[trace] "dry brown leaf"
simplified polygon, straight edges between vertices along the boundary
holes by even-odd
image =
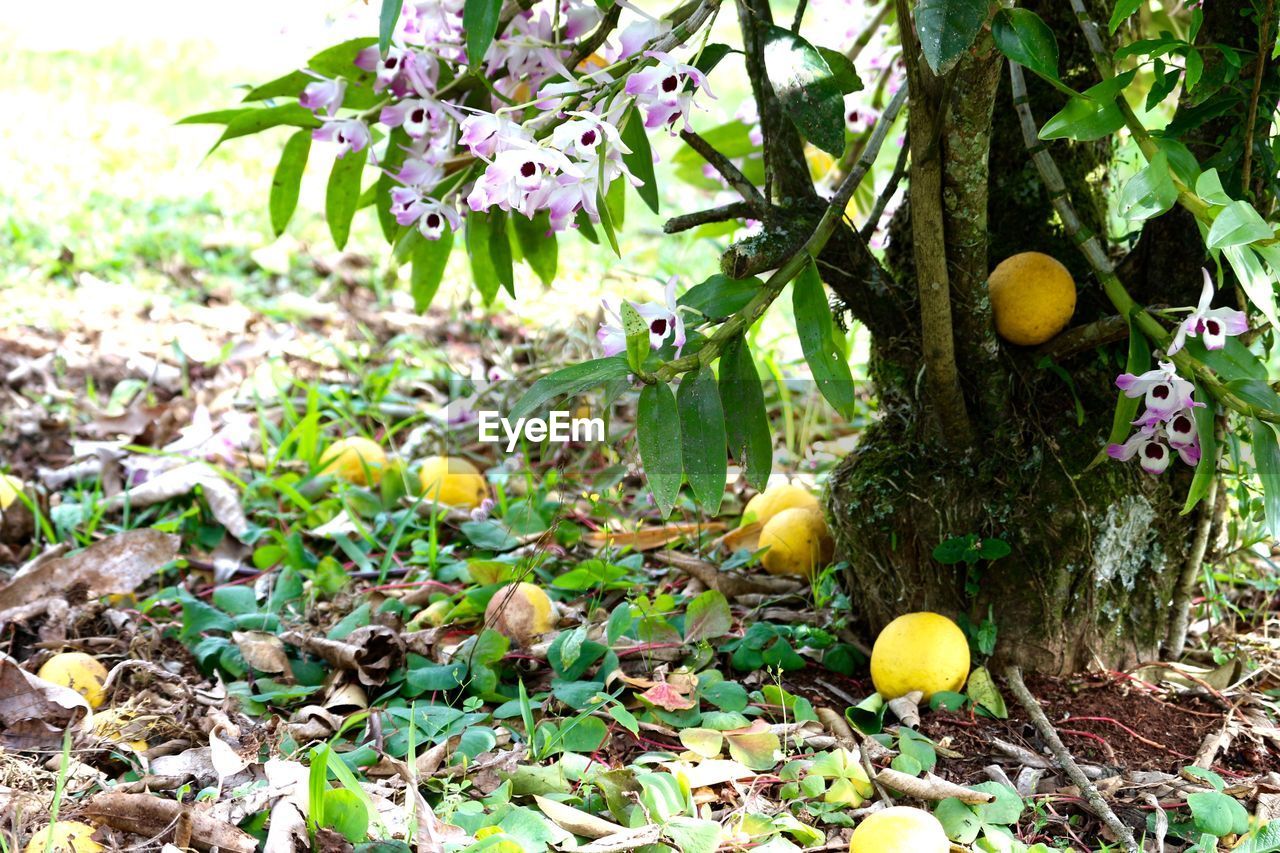
[[[24,670],[11,658],[0,653],[0,746],[17,751],[32,750],[54,750],[59,749],[66,729],[80,727],[90,715],[90,708],[83,696],[74,690],[44,680]]]
[[[647,527],[632,531],[617,531],[607,530],[591,532],[584,537],[584,542],[591,547],[597,548],[610,547],[629,547],[633,550],[642,552],[659,548],[686,537],[695,537],[702,533],[713,532],[725,529],[725,524],[718,522],[702,523],[684,522],[652,527]]]
[[[198,849],[208,851],[215,847],[237,853],[254,853],[257,848],[257,840],[232,824],[212,818],[199,809],[175,801],[162,799],[153,795],[104,792],[93,797],[82,809],[82,814],[90,820],[116,829],[156,839],[176,825],[180,815],[187,813],[190,817],[191,844]]]
[[[261,673],[274,674],[284,673],[288,682],[293,680],[291,667],[281,639],[273,634],[261,631],[234,631],[232,638],[248,666]]]
[[[146,507],[188,494],[198,486],[215,519],[235,538],[244,541],[251,531],[237,491],[214,467],[202,462],[187,463],[165,471],[151,479],[103,502],[103,506],[109,510],[118,510],[127,505],[136,508]]]
[[[387,675],[399,662],[403,654],[403,647],[398,635],[388,627],[372,625],[355,629],[343,642],[293,631],[283,633],[280,638],[285,642],[304,649],[320,657],[333,666],[354,672],[361,683],[366,686],[381,686]]]
[[[34,561],[10,582],[0,589],[0,622],[5,621],[5,611],[43,599],[57,596],[82,600],[95,599],[105,595],[130,593],[178,555],[179,537],[150,529],[136,529],[113,535],[72,556]]]

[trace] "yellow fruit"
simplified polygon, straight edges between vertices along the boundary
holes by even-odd
[[[550,631],[554,625],[553,606],[545,591],[536,585],[528,582],[517,582],[509,585],[497,591],[485,609],[485,626],[505,635],[518,647],[526,647],[537,637]]]
[[[319,463],[320,473],[333,475],[343,480],[362,486],[378,485],[382,478],[383,470],[387,463],[387,456],[380,446],[372,440],[361,437],[352,437],[337,441],[328,447],[322,455]]]
[[[46,849],[56,853],[98,853],[105,848],[91,838],[94,827],[85,823],[74,821],[58,821],[35,834],[25,847],[24,853],[45,853]]]
[[[1077,296],[1075,283],[1069,271],[1053,257],[1037,252],[1026,252],[1007,258],[994,269],[988,279],[988,290],[997,333],[1007,341],[1019,346],[1035,346],[1046,342],[1054,337],[1066,327],[1074,312]]]
[[[818,509],[819,505],[818,499],[803,487],[787,483],[783,483],[769,488],[751,498],[744,510],[742,520],[743,525],[757,522],[763,525],[775,515],[783,510],[796,507]]]
[[[940,822],[930,813],[913,807],[897,806],[872,813],[859,823],[850,838],[850,853],[949,853],[950,843]]]
[[[761,558],[764,566],[771,574],[790,574],[808,577],[831,561],[834,553],[834,542],[820,509],[805,507],[793,507],[778,512],[766,523],[761,531],[758,544],[760,548],[768,548]]]
[[[811,146],[806,146],[805,156],[811,178],[816,181],[822,178],[835,166],[836,160],[831,154]]]
[[[18,496],[24,489],[24,483],[17,478],[9,475],[0,475],[0,511],[8,509],[10,505],[16,501]]]
[[[873,682],[878,692],[886,699],[894,699],[916,690],[923,692],[926,700],[939,691],[960,691],[968,678],[970,661],[969,648],[965,635],[955,623],[946,617],[933,612],[917,612],[903,615],[890,622],[880,633],[873,647],[870,668]]]
[[[139,738],[129,739],[129,735],[136,735],[135,729],[130,727],[131,719],[131,714],[112,708],[94,714],[92,718],[92,728],[95,735],[106,740],[127,745],[137,752],[145,752],[149,747],[147,741]]]
[[[91,707],[95,709],[101,706],[105,698],[103,683],[108,675],[107,669],[98,661],[87,653],[69,652],[55,655],[46,662],[36,674],[39,678],[77,691],[85,698]]]
[[[439,504],[469,508],[476,508],[488,495],[487,483],[477,468],[465,459],[445,456],[435,456],[424,460],[419,475],[424,497]]]

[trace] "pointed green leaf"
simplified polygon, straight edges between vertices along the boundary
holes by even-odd
[[[1053,32],[1035,12],[1023,8],[1001,9],[993,20],[992,33],[996,46],[1009,59],[1050,80],[1059,80],[1059,49]]]
[[[762,25],[766,74],[782,106],[805,138],[821,149],[837,157],[843,153],[845,146],[845,125],[843,93],[835,75],[819,51],[805,39],[783,28],[768,24]]]
[[[628,112],[621,129],[621,140],[630,151],[622,156],[624,164],[633,175],[643,183],[635,190],[645,204],[656,214],[659,210],[659,196],[654,167],[653,155],[642,117],[637,109],[633,108]]]
[[[451,229],[446,227],[437,241],[424,239],[416,245],[413,254],[410,281],[415,310],[421,313],[425,313],[434,297],[442,280],[453,245],[454,235]]]
[[[1204,498],[1213,479],[1217,472],[1217,445],[1215,415],[1216,405],[1211,404],[1193,409],[1201,455],[1181,514],[1186,515]],[[1199,381],[1195,383],[1195,399],[1203,401],[1210,399]]]
[[[1112,35],[1117,31],[1120,25],[1142,6],[1144,0],[1116,0],[1109,23],[1109,30]]]
[[[632,369],[638,373],[643,369],[644,362],[650,351],[650,337],[648,324],[633,305],[628,301],[624,301],[620,311],[622,327],[626,342],[627,360]]]
[[[367,147],[358,152],[347,152],[343,157],[335,159],[327,185],[325,207],[326,219],[335,245],[340,249],[344,248],[349,237],[351,224],[359,202],[363,169],[369,151]]]
[[[772,451],[773,437],[768,420],[760,378],[750,351],[743,336],[737,335],[727,343],[721,354],[719,379],[721,400],[725,411],[729,451],[743,469],[750,484],[758,490],[764,489],[772,469]]]
[[[726,635],[732,628],[732,616],[728,602],[724,594],[716,590],[707,590],[695,598],[687,608],[684,630],[684,638],[688,643],[717,639]]]
[[[396,24],[400,16],[403,0],[382,0],[380,15],[378,44],[381,54],[385,55],[389,49]]]
[[[485,212],[470,212],[466,218],[466,247],[470,262],[474,283],[485,305],[490,305],[497,294],[501,282],[493,260],[494,254],[491,250],[491,244],[495,238],[493,224],[490,214]]]
[[[686,374],[680,384],[677,397],[682,449],[683,466],[695,499],[709,515],[717,515],[722,500],[727,476],[726,432],[724,416],[715,375],[710,367],[706,366],[695,372]]]
[[[490,221],[489,252],[493,270],[498,281],[511,296],[515,297],[514,282],[514,264],[509,233],[507,225],[510,218],[508,212],[498,209],[490,210],[489,217]]]
[[[936,75],[945,74],[975,42],[987,17],[989,6],[988,0],[920,0],[915,10],[915,30],[927,62]]]
[[[1177,203],[1178,191],[1174,184],[1167,154],[1163,151],[1158,151],[1146,166],[1127,182],[1122,191],[1120,203],[1121,212],[1130,222],[1142,222],[1165,213]]]
[[[532,220],[520,215],[511,217],[518,244],[526,262],[545,286],[549,286],[555,281],[558,265],[558,247],[557,234],[550,229],[549,212],[541,211]]]
[[[283,233],[295,210],[299,196],[300,184],[307,162],[311,145],[311,132],[304,129],[294,133],[285,144],[273,178],[269,198],[269,209],[274,235],[279,236]]]
[[[469,67],[481,68],[485,56],[497,33],[502,5],[502,0],[465,0],[463,12],[463,30],[466,35],[466,51]]]
[[[804,355],[821,393],[833,407],[847,418],[852,416],[856,400],[855,388],[849,366],[842,347],[836,340],[830,308],[826,300],[824,287],[814,264],[809,263],[793,283],[793,306],[797,331]]]
[[[1256,419],[1250,419],[1252,435],[1252,447],[1258,474],[1263,486],[1266,525],[1272,536],[1280,536],[1280,443],[1277,439],[1276,430],[1273,425]]]
[[[680,428],[676,399],[669,385],[661,383],[645,386],[640,395],[637,419],[637,438],[642,465],[656,503],[664,518],[669,515],[679,492],[683,473]]]
[[[513,421],[526,417],[540,410],[543,405],[556,398],[575,394],[604,384],[612,380],[623,379],[630,375],[631,369],[623,357],[614,356],[575,364],[552,373],[537,380],[515,405],[507,417]]]
[[[1215,219],[1206,239],[1207,248],[1216,249],[1242,245],[1274,237],[1273,230],[1251,204],[1241,199],[1226,206]]]

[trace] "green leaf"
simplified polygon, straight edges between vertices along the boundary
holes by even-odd
[[[243,110],[226,122],[226,129],[211,149],[211,153],[228,140],[258,133],[268,129],[280,126],[292,126],[304,128],[318,128],[322,123],[310,111],[294,103],[258,109]]]
[[[358,205],[363,168],[369,152],[367,147],[358,152],[347,152],[345,156],[335,159],[329,178],[326,191],[325,212],[330,232],[338,249],[344,248],[349,237],[351,224]]]
[[[513,421],[526,417],[540,410],[543,405],[556,398],[580,393],[591,388],[600,386],[612,380],[624,379],[632,372],[624,357],[614,356],[575,364],[552,373],[537,380],[515,405],[507,417]]]
[[[927,62],[936,75],[942,75],[951,69],[965,52],[974,44],[987,17],[989,5],[988,0],[920,0],[915,10],[915,30]]]
[[[679,422],[675,396],[668,384],[659,383],[645,386],[640,393],[637,418],[637,439],[642,465],[656,503],[664,518],[669,515],[679,492],[683,470],[680,452],[681,443]]]
[[[817,147],[837,157],[843,153],[845,145],[845,126],[843,93],[834,73],[816,48],[800,36],[780,27],[766,24],[761,26],[764,40],[764,57],[766,74],[782,106],[802,134]]]
[[[1201,831],[1220,838],[1232,834],[1241,834],[1249,830],[1249,812],[1231,796],[1216,792],[1196,792],[1187,796],[1187,804],[1190,809],[1195,827]]]
[[[396,24],[400,16],[403,0],[382,0],[379,25],[379,37],[378,41],[380,53],[385,55],[389,49]]]
[[[648,324],[630,301],[623,301],[620,313],[622,328],[625,337],[627,362],[637,374],[642,371],[645,360],[650,351],[650,334]]]
[[[748,482],[758,490],[763,491],[772,470],[773,438],[768,419],[760,377],[745,338],[738,334],[727,343],[721,353],[719,372],[719,390],[725,414],[729,452],[744,470]]]
[[[518,244],[526,262],[544,285],[549,286],[554,282],[558,267],[558,242],[556,233],[551,231],[548,212],[542,210],[532,219],[521,216],[513,216],[510,220],[514,228]]]
[[[1146,337],[1139,329],[1135,321],[1130,317],[1129,328],[1129,343],[1125,372],[1135,375],[1141,375],[1151,368],[1151,354],[1150,345]],[[1141,398],[1131,398],[1122,393],[1118,395],[1116,408],[1113,417],[1113,424],[1108,440],[1108,445],[1123,443],[1132,431],[1132,422],[1136,417],[1138,408],[1141,402]],[[1095,464],[1107,458],[1105,446],[1091,464]]]
[[[710,516],[717,515],[722,500],[727,476],[727,442],[724,415],[716,379],[710,366],[705,366],[695,372],[686,374],[680,384],[677,395],[677,404],[681,435],[683,466],[695,499]]]
[[[621,129],[621,141],[630,151],[622,156],[624,164],[633,175],[643,183],[635,191],[654,214],[659,212],[659,196],[654,167],[653,155],[642,117],[637,109],[633,107],[627,114]]]
[[[1215,431],[1215,405],[1195,407],[1193,411],[1201,455],[1181,514],[1186,515],[1204,498],[1213,479],[1217,472],[1217,441]],[[1209,399],[1202,385],[1197,381],[1195,385],[1195,398],[1202,401]]]
[[[474,283],[485,305],[491,304],[502,283],[494,262],[494,253],[491,248],[492,243],[499,238],[495,232],[494,221],[489,212],[471,212],[467,215],[465,228],[466,244]]]
[[[977,667],[971,672],[967,685],[966,692],[975,705],[984,708],[994,717],[998,719],[1008,719],[1008,714],[1006,705],[988,670],[984,667]]]
[[[793,283],[793,306],[797,331],[806,360],[823,395],[832,406],[847,418],[852,416],[856,400],[855,389],[850,369],[842,347],[837,343],[830,308],[826,300],[823,284],[814,263],[809,263]]]
[[[350,78],[353,74],[362,73],[354,64],[359,52],[376,43],[378,39],[371,37],[358,37],[320,51],[308,60],[307,68],[328,77],[344,76]]]
[[[1054,81],[1059,79],[1059,52],[1054,33],[1036,13],[1027,8],[1000,9],[993,22],[992,32],[996,47],[1009,59],[1022,65],[1041,76]]]
[[[608,737],[608,728],[603,720],[595,716],[581,716],[563,723],[561,729],[561,738],[558,745],[563,751],[589,754],[599,749]]]
[[[489,47],[497,34],[502,4],[502,0],[465,0],[463,15],[463,29],[466,34],[466,51],[469,67],[480,68]]]
[[[500,209],[489,212],[491,227],[489,243],[489,252],[494,272],[498,280],[511,296],[515,297],[514,282],[513,257],[507,224],[509,220],[509,213]]]
[[[375,208],[383,234],[388,242],[393,244],[401,228],[392,209],[391,191],[401,184],[393,177],[399,171],[407,155],[407,147],[411,139],[402,127],[392,129],[389,137],[385,154],[379,164],[379,176],[375,184]]]
[[[707,590],[695,598],[687,607],[684,631],[684,640],[691,643],[719,638],[728,634],[732,627],[732,617],[727,600],[723,593],[716,590]]]
[[[842,52],[819,46],[817,49],[830,68],[835,79],[843,94],[847,95],[863,90],[864,84],[857,72],[853,62]]]
[[[1015,789],[1003,784],[991,781],[968,786],[974,790],[993,795],[995,799],[992,803],[978,805],[975,810],[985,824],[991,824],[1011,826],[1017,823],[1025,809],[1025,803]]]
[[[1109,29],[1111,34],[1115,33],[1123,22],[1125,21],[1142,6],[1143,0],[1116,0],[1109,23]]]
[[[1158,151],[1147,165],[1126,183],[1121,194],[1120,206],[1122,214],[1131,222],[1141,222],[1163,214],[1172,208],[1178,199],[1178,192],[1173,182],[1168,157],[1164,151]]]
[[[254,108],[239,107],[206,112],[187,116],[177,121],[177,125],[200,124],[227,124],[234,119],[249,112],[255,111]]]
[[[454,237],[452,229],[446,227],[437,240],[422,239],[413,250],[410,283],[416,312],[425,313],[433,299],[442,280],[453,245]]]
[[[668,840],[682,853],[714,853],[720,847],[721,825],[716,821],[683,816],[673,816],[664,823],[662,830],[664,837]]]
[[[745,306],[756,294],[762,286],[761,280],[754,277],[746,279],[734,279],[716,272],[704,281],[692,287],[677,299],[678,305],[694,309],[710,319],[715,320],[727,318]]]
[[[1256,419],[1250,419],[1252,436],[1252,446],[1259,477],[1263,486],[1266,524],[1272,536],[1280,536],[1280,443],[1277,439],[1276,430],[1273,425]]]
[[[1233,200],[1223,187],[1220,175],[1216,168],[1210,168],[1202,173],[1195,185],[1195,191],[1198,196],[1207,202],[1217,205],[1230,205]]]
[[[1039,135],[1044,140],[1067,138],[1079,141],[1090,141],[1106,137],[1118,131],[1124,124],[1124,116],[1113,100],[1101,102],[1083,97],[1072,97],[1061,111],[1049,119],[1041,129]]]
[[[324,790],[323,825],[336,831],[352,843],[365,840],[368,834],[369,817],[364,804],[355,792],[343,787]]]
[[[1199,361],[1209,367],[1225,381],[1240,379],[1266,380],[1268,376],[1267,366],[1237,337],[1227,337],[1222,349],[1208,351],[1200,337],[1186,339],[1185,349]],[[1207,400],[1207,396],[1201,394],[1196,399]]]
[[[290,137],[283,148],[272,182],[269,199],[269,208],[273,231],[277,237],[283,233],[295,210],[299,196],[300,184],[307,162],[311,145],[311,132],[304,129],[296,132]]]
[[[973,808],[955,798],[948,798],[941,801],[934,809],[934,815],[942,825],[948,837],[959,845],[970,845],[976,840],[981,828],[981,822]]]
[[[1257,251],[1251,246],[1227,246],[1222,251],[1236,275],[1241,287],[1249,298],[1250,302],[1262,312],[1273,326],[1280,326],[1280,317],[1277,313],[1274,277],[1263,264],[1260,258],[1259,251],[1266,257],[1273,269],[1280,269],[1277,263],[1280,259],[1280,250],[1275,247],[1262,247]]]
[[[1206,239],[1206,245],[1211,249],[1216,249],[1247,244],[1262,240],[1268,240],[1275,236],[1272,229],[1256,210],[1247,201],[1237,200],[1226,206],[1215,219]]]
[[[723,749],[724,737],[720,731],[698,727],[693,727],[679,730],[679,739],[685,748],[705,758],[712,759],[717,758]]]

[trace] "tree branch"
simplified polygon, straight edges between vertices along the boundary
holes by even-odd
[[[767,201],[752,182],[748,180],[736,165],[701,136],[692,130],[684,129],[680,133],[681,139],[701,156],[738,192],[745,202],[762,211],[767,207]]]
[[[747,202],[735,202],[723,206],[673,217],[664,224],[663,231],[668,234],[680,233],[705,224],[721,222],[730,220],[747,218],[757,214],[756,208]]]
[[[883,0],[882,7],[863,31],[856,37],[854,42],[846,51],[845,56],[853,63],[869,43],[879,29],[883,25],[894,5],[892,0]]]
[[[1251,178],[1253,158],[1253,147],[1255,138],[1259,103],[1270,46],[1270,30],[1273,23],[1275,0],[1267,0],[1260,35],[1253,83],[1250,100],[1246,127],[1242,165],[1241,188],[1246,195],[1251,195]]]
[[[901,181],[907,175],[907,163],[910,150],[910,145],[902,145],[893,171],[884,189],[876,201],[863,227],[859,232],[859,236],[864,242],[868,242],[878,226],[890,201],[896,193]]]
[[[972,429],[956,362],[943,200],[943,165],[939,148],[935,143],[939,112],[943,105],[937,95],[938,81],[920,60],[920,53],[913,37],[906,0],[896,0],[909,86],[914,93],[908,127],[911,152],[910,196],[913,244],[919,303],[925,380],[929,398],[937,413],[944,443],[953,448],[966,446],[972,442]]]

